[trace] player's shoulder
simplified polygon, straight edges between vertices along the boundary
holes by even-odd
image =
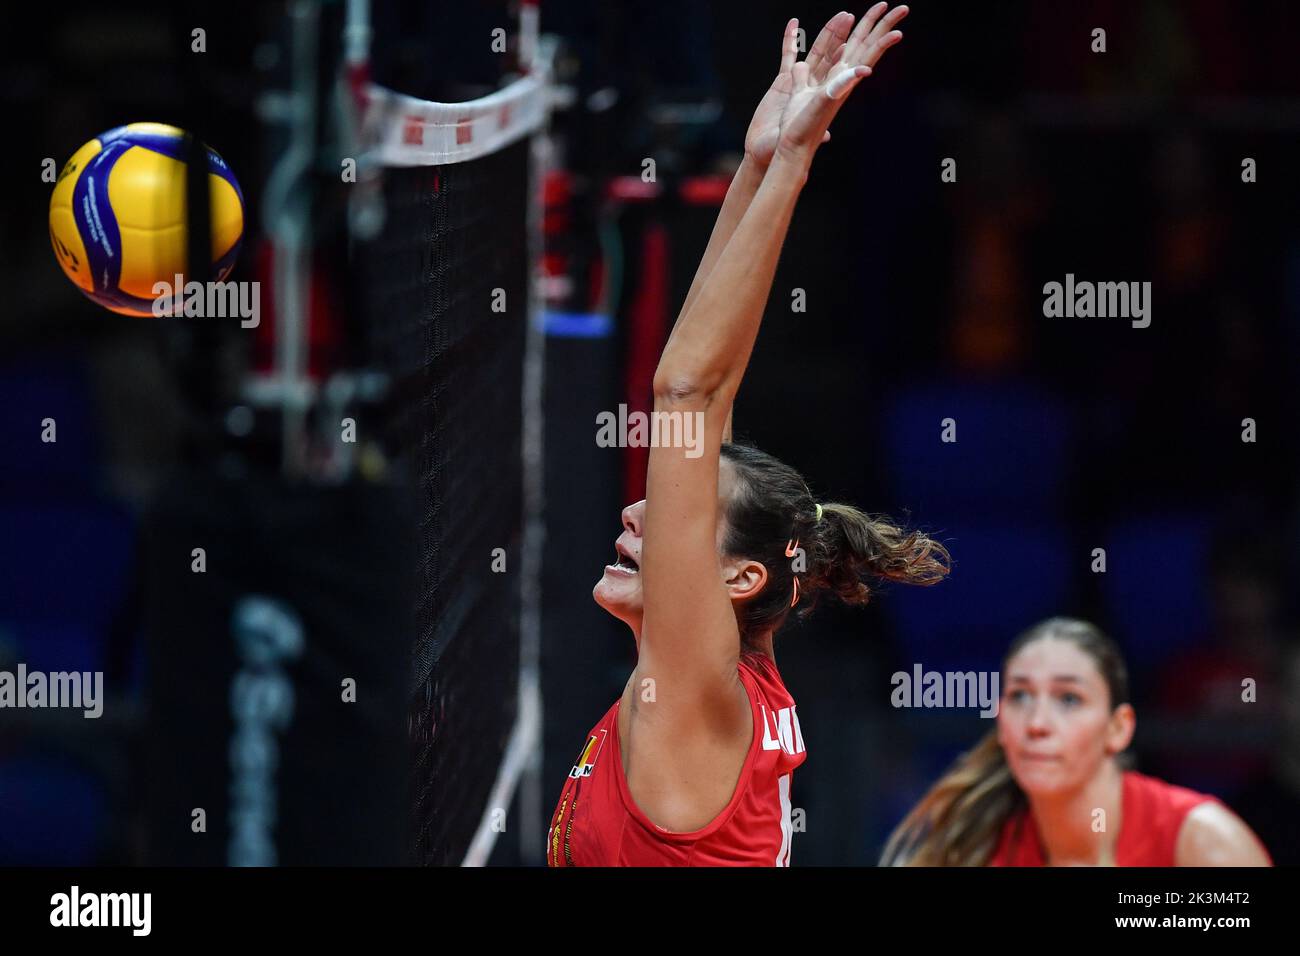
[[[1175,852],[1176,864],[1180,866],[1271,866],[1271,860],[1259,839],[1244,821],[1225,805],[1216,800],[1211,799],[1198,804],[1189,810],[1179,830]]]

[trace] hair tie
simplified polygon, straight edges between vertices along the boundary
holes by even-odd
[[[815,523],[820,522],[823,516],[823,509],[821,504],[815,504],[816,512]]]

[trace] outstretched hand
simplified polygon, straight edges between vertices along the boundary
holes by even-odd
[[[892,28],[908,14],[907,6],[899,6],[885,14],[888,4],[882,1],[871,8],[853,30],[854,15],[841,11],[825,24],[804,61],[797,61],[798,19],[791,19],[785,29],[779,73],[757,108],[746,135],[745,152],[764,168],[778,152],[807,160],[819,145],[829,139],[828,126],[849,93],[871,70],[888,48],[902,39],[902,33]]]
[[[779,139],[781,119],[793,88],[790,75],[797,53],[798,20],[793,18],[787,23],[783,37],[780,69],[771,86],[758,105],[745,138],[745,151],[752,159],[764,167],[771,162]],[[820,69],[823,76],[829,65],[829,57],[849,39],[855,16],[842,11],[829,20],[816,39],[808,55],[807,62]]]

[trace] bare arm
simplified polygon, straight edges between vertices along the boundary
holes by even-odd
[[[871,70],[866,63],[902,36],[888,28],[906,13],[905,6],[881,19],[885,4],[878,4],[843,45],[816,63],[792,62],[778,77],[785,99],[770,166],[710,269],[701,276],[666,345],[655,376],[655,413],[680,413],[702,423],[703,439],[694,457],[672,447],[651,447],[642,560],[644,603],[638,672],[656,679],[659,702],[674,701],[668,708],[656,708],[660,720],[700,728],[702,713],[734,703],[724,691],[736,682],[739,634],[729,592],[720,575],[716,541],[720,447],[733,400],[750,357],[787,230],[814,155],[849,91]]]
[[[767,167],[746,154],[729,187],[706,248],[678,317],[685,315],[696,299],[700,289],[712,271],[718,259],[750,204],[761,183]]]
[[[678,316],[688,312],[753,198],[774,155],[779,136],[781,116],[789,97],[788,83],[782,78],[792,70],[797,56],[796,48],[798,19],[790,19],[783,34],[779,71],[771,86],[758,105],[746,133],[743,160],[729,187],[705,251]],[[824,63],[829,64],[836,51],[849,37],[854,20],[852,13],[838,13],[828,21],[809,52],[808,61],[812,70]]]
[[[700,294],[697,308],[678,325],[675,341],[693,357],[726,352],[735,357],[738,366],[731,377],[704,384],[695,376],[700,367],[661,361],[655,382],[655,412],[687,416],[703,430],[699,456],[690,458],[681,447],[651,447],[647,478],[647,499],[642,556],[644,605],[638,670],[656,679],[659,701],[695,702],[702,692],[715,692],[721,678],[735,680],[735,663],[739,653],[739,633],[729,597],[720,577],[717,554],[718,474],[722,435],[738,379],[754,342],[782,242],[807,172],[803,165],[776,160]],[[693,711],[685,706],[668,707],[688,722]],[[714,320],[700,327],[691,320],[707,313]]]
[[[729,401],[746,366],[770,290],[779,254],[799,195],[807,179],[811,155],[778,155],[767,171],[755,195],[689,309],[680,316],[663,351],[656,374],[657,394],[667,389],[679,396],[691,391]]]
[[[853,87],[867,74],[887,49],[902,38],[901,32],[891,29],[907,15],[908,7],[900,6],[886,13],[886,2],[874,5],[842,44],[839,40],[853,19],[847,14],[837,15],[825,26],[805,61],[795,62],[797,21],[791,19],[785,31],[781,70],[763,102],[780,102],[782,113],[775,138],[769,129],[747,135],[747,151],[752,146],[756,155],[770,148],[774,160],[766,175],[771,176],[779,161],[802,168],[804,179],[814,151],[827,139],[827,128]],[[660,369],[701,379],[693,384],[712,390],[745,368],[750,350],[708,351],[709,326],[716,324],[714,311],[734,294],[760,288],[764,301],[770,289],[771,274],[764,274],[763,264],[757,262],[750,282],[737,282],[747,270],[724,276],[717,275],[736,236],[735,232],[715,262],[706,252],[709,265],[703,263],[660,361]],[[753,304],[750,300],[738,304],[735,311],[745,313]],[[736,255],[732,263],[745,261]],[[747,208],[741,221],[751,213]]]
[[[703,286],[753,199],[772,160],[778,140],[780,119],[790,92],[781,77],[792,69],[796,58],[797,18],[787,22],[783,36],[779,71],[771,86],[757,107],[746,134],[744,158],[730,184],[705,250],[679,314],[679,318],[690,310]],[[832,17],[821,31],[809,53],[808,60],[813,67],[824,62],[828,64],[838,49],[849,37],[854,20],[853,14],[842,12]],[[732,441],[730,408],[721,436],[724,443]]]
[[[741,219],[749,207],[766,171],[766,165],[747,153],[729,187],[707,246],[677,320],[688,312],[713,269]],[[722,438],[723,443],[731,441],[731,411],[729,407]]]

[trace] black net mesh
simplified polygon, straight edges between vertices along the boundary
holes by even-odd
[[[522,371],[527,319],[527,212],[529,147],[526,140],[483,158],[447,166],[387,169],[383,175],[387,214],[382,234],[359,249],[358,264],[367,319],[364,332],[373,364],[388,371],[394,382],[385,431],[418,485],[420,554],[409,724],[414,753],[412,797],[414,859],[419,864],[459,864],[483,815],[516,714],[519,655],[519,547],[522,529],[521,440]]]

